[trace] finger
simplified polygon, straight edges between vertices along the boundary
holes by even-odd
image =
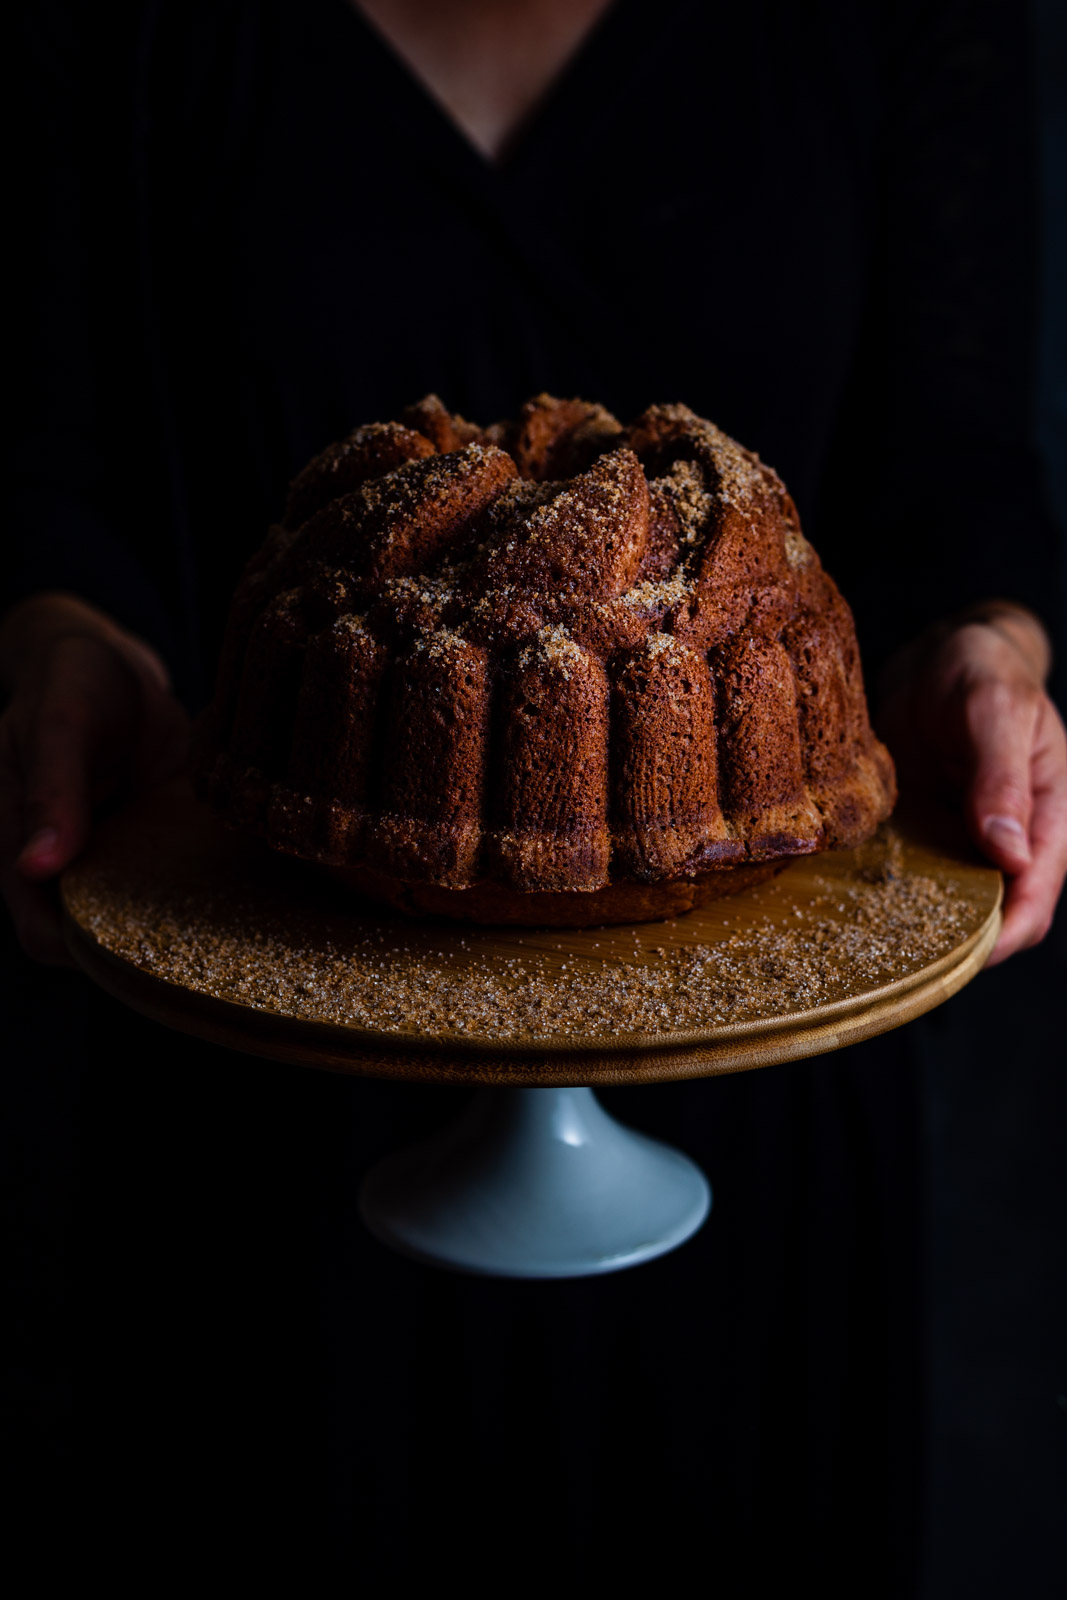
[[[12,707],[22,774],[24,834],[17,868],[32,881],[53,875],[72,860],[85,843],[90,823],[94,783],[109,793],[116,773],[110,771],[133,740],[140,694],[132,669],[111,647],[96,640],[74,638],[58,648],[49,664],[48,675],[33,695],[19,698]]]
[[[993,679],[970,690],[965,707],[966,729],[972,752],[971,774],[966,801],[969,824],[976,842],[989,858],[1009,873],[1021,873],[1032,861],[1030,830],[1033,801],[1031,759],[1041,696],[1028,688]]]
[[[1042,735],[1034,760],[1034,798],[1031,831],[1033,857],[1031,865],[1009,883],[1001,932],[988,964],[993,966],[1018,951],[1035,945],[1046,935],[1067,876],[1067,739],[1054,709],[1048,704]]]
[[[994,966],[1010,956],[1039,943],[1048,933],[1063,881],[1063,874],[1040,871],[1035,866],[1009,881],[1004,905],[1002,926],[987,965]]]
[[[53,965],[71,965],[62,938],[58,898],[53,888],[26,883],[13,868],[22,833],[20,777],[12,746],[10,717],[6,717],[0,725],[0,884],[20,943],[31,958]]]
[[[26,773],[23,809],[23,843],[15,866],[24,879],[35,881],[55,875],[79,853],[87,837],[90,822],[89,755],[95,729],[91,705],[67,690],[57,690],[44,699],[28,741],[24,759]]]

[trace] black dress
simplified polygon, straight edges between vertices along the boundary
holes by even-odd
[[[681,399],[772,461],[795,494],[809,534],[855,608],[868,661],[967,600],[1007,591],[1042,611],[1053,561],[1027,438],[1033,299],[1025,40],[1009,5],[617,3],[497,168],[486,164],[346,0],[233,0],[224,4],[30,7],[26,124],[46,163],[30,181],[23,424],[16,462],[13,597],[43,586],[75,588],[158,642],[191,706],[203,701],[232,584],[306,458],[358,421],[389,417],[425,391],[486,422],[540,389],[601,400],[625,418],[652,401]],[[366,1238],[353,1211],[359,1173],[376,1154],[456,1111],[458,1093],[341,1080],[217,1052],[153,1028],[67,980],[34,979],[88,1010],[89,1066],[79,1088],[68,1265],[76,1422],[48,1424],[70,1444],[78,1537],[134,1558],[328,1567],[378,1585],[454,1574],[478,1586],[623,1577],[673,1590],[687,1571],[733,1595],[803,1578],[833,1595],[912,1593],[921,1483],[921,1208],[914,1064],[925,1035],[916,1027],[834,1057],[729,1079],[607,1094],[610,1109],[694,1153],[717,1192],[712,1220],[688,1247],[650,1266],[603,1280],[543,1285],[470,1280],[409,1265]],[[50,1024],[21,997],[38,1052]]]

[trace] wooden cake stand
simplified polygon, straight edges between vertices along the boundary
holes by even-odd
[[[960,849],[933,848],[890,830],[862,849],[800,859],[770,882],[668,922],[584,930],[489,929],[440,921],[413,922],[357,900],[307,867],[231,835],[180,787],[111,817],[61,883],[69,949],[87,975],[122,1002],[170,1027],[245,1052],[339,1072],[481,1087],[454,1125],[377,1165],[364,1180],[360,1210],[367,1225],[383,1242],[423,1261],[480,1273],[525,1277],[564,1277],[612,1271],[653,1258],[687,1239],[705,1219],[712,1199],[703,1173],[683,1154],[618,1124],[597,1103],[592,1085],[644,1083],[743,1070],[833,1050],[899,1026],[948,999],[981,969],[1000,927],[1001,876]]]

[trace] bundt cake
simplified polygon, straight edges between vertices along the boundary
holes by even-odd
[[[539,395],[514,420],[480,428],[450,413],[433,395],[408,408],[400,421],[363,425],[316,457],[293,482],[284,518],[246,569],[232,604],[214,702],[202,723],[197,766],[200,792],[226,820],[278,849],[331,867],[354,886],[404,909],[499,922],[583,925],[664,917],[767,875],[794,855],[861,842],[894,805],[893,765],[869,724],[851,613],[801,532],[797,512],[779,477],[756,456],[681,405],[653,406],[625,428],[600,406]]]

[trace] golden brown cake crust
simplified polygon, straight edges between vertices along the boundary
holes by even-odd
[[[890,811],[896,795],[891,760],[870,729],[851,613],[802,534],[794,505],[772,469],[684,406],[652,406],[626,429],[602,407],[539,395],[515,419],[483,428],[450,414],[434,395],[408,408],[398,422],[365,425],[323,452],[294,480],[284,520],[249,564],[232,605],[215,700],[202,722],[197,763],[200,791],[229,820],[281,849],[318,862],[400,908],[494,921],[585,924],[673,915],[802,853],[861,842]]]

